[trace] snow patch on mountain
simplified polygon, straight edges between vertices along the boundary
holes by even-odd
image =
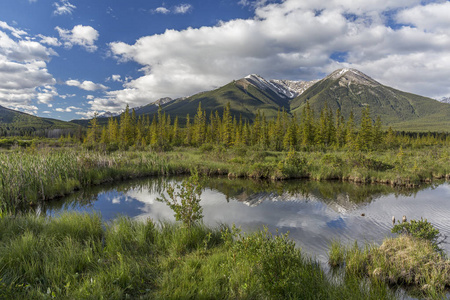
[[[324,80],[330,79],[335,80],[339,80],[340,85],[345,86],[352,84],[364,85],[371,86],[376,86],[381,84],[370,77],[363,73],[358,70],[349,68],[342,68],[344,69],[339,69],[331,73],[331,74],[324,78]]]
[[[258,88],[264,90],[269,90],[275,93],[282,98],[286,98],[291,99],[296,97],[303,93],[307,89],[318,81],[301,81],[279,80],[267,80],[260,76],[255,74],[252,74],[245,77],[248,82]]]
[[[439,101],[443,103],[447,103],[450,104],[450,97],[444,97],[440,99],[436,99]]]

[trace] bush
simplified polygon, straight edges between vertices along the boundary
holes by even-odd
[[[202,208],[200,204],[202,189],[199,180],[198,172],[194,170],[191,176],[180,184],[172,185],[167,186],[166,190],[170,198],[168,200],[163,194],[162,198],[158,198],[158,200],[167,204],[175,213],[174,215],[177,221],[181,221],[189,228],[203,218],[202,212]],[[179,192],[175,192],[176,188]]]
[[[280,162],[278,166],[278,167],[281,171],[283,175],[290,177],[301,177],[305,176],[307,172],[306,173],[307,162],[305,158],[301,157],[299,153],[293,150],[290,150],[284,161]]]
[[[393,233],[403,234],[413,236],[411,237],[427,240],[431,242],[435,250],[441,251],[441,249],[437,246],[442,242],[438,241],[441,237],[439,230],[430,223],[425,219],[425,221],[422,217],[419,221],[413,220],[409,222],[404,222],[394,225],[391,231]]]

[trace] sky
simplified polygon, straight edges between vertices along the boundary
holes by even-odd
[[[356,68],[383,84],[405,91],[438,99],[450,96],[450,1],[389,0],[184,0],[155,1],[151,0],[0,0],[0,105],[39,116],[68,120],[93,117],[94,113],[122,111],[127,104],[131,107],[142,106],[164,97],[177,98],[216,88],[250,74],[258,74],[268,79],[311,80],[322,78],[338,68]]]

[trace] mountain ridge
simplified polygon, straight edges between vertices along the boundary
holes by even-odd
[[[254,73],[213,90],[201,92],[191,96],[174,99],[167,97],[134,109],[137,116],[155,115],[160,108],[173,119],[178,115],[180,126],[186,122],[187,113],[192,121],[200,105],[208,116],[216,111],[221,115],[225,107],[229,102],[231,115],[238,120],[252,122],[258,113],[264,114],[267,119],[275,118],[282,109],[292,116],[296,114],[300,117],[307,104],[315,111],[316,117],[325,106],[335,112],[339,109],[342,116],[348,118],[352,111],[358,123],[363,107],[370,106],[372,120],[380,115],[384,128],[390,126],[396,130],[421,131],[450,131],[450,106],[433,99],[401,91],[382,84],[358,70],[349,68],[337,69],[320,80],[308,81],[279,80],[275,79],[268,80]],[[22,124],[37,123],[39,128],[56,128],[56,121],[61,122],[59,126],[67,126],[63,121],[35,117],[23,117],[28,114],[16,111],[15,118],[10,116],[13,110],[2,108],[0,112],[0,125],[18,120],[15,124],[19,126],[22,115]],[[106,124],[109,117],[118,118],[118,114],[99,117],[99,124]],[[69,122],[85,126],[89,125],[89,120],[73,120]]]

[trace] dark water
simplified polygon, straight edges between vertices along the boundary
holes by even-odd
[[[382,185],[356,185],[352,183],[300,181],[270,182],[222,178],[213,178],[206,181],[201,204],[203,208],[204,222],[210,225],[215,225],[220,223],[235,224],[246,232],[267,226],[271,231],[288,232],[290,237],[307,253],[323,262],[327,262],[327,250],[332,240],[337,239],[346,242],[357,242],[381,243],[384,237],[389,236],[392,225],[392,215],[399,219],[404,215],[409,219],[426,218],[445,235],[450,235],[450,185],[446,183],[433,184],[414,189],[400,189]],[[165,204],[156,200],[164,190],[164,183],[175,183],[183,178],[162,179],[157,177],[149,179],[125,182],[107,186],[95,187],[73,194],[61,200],[48,203],[37,209],[40,214],[55,215],[65,210],[86,211],[99,211],[105,220],[110,220],[119,215],[125,215],[135,219],[174,220],[173,213]],[[450,254],[449,243],[442,247]]]

